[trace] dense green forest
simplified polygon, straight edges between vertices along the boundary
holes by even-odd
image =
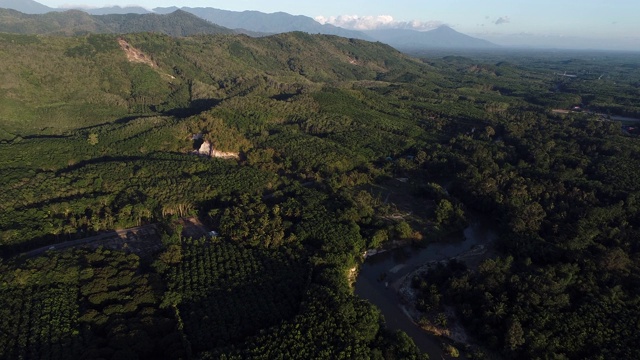
[[[497,255],[473,270],[455,263],[414,280],[423,310],[452,305],[483,350],[507,358],[638,358],[639,247],[638,242],[638,138],[605,116],[638,117],[638,56],[619,56],[612,62],[576,54],[546,59],[509,54],[509,62],[485,56],[410,58],[383,44],[329,36],[290,33],[255,39],[240,35],[207,35],[179,38],[152,33],[55,37],[1,33],[0,38],[0,186],[0,310],[0,358],[69,358],[324,359],[425,359],[405,333],[387,331],[379,310],[353,294],[351,273],[362,261],[362,252],[397,240],[430,241],[464,225],[466,209],[485,212],[500,230]],[[155,223],[160,252],[139,252],[133,242],[119,248],[80,246],[58,252],[57,247],[69,240]],[[398,178],[407,179],[406,194],[422,206],[407,220],[372,187]],[[189,237],[180,218],[196,217],[220,236]],[[238,154],[237,159],[212,158],[192,154],[206,140],[218,151]],[[41,247],[50,250],[37,257],[23,254]],[[144,62],[131,62],[126,54],[144,54]],[[578,105],[586,111],[553,113]],[[555,74],[566,72],[579,74],[575,79]]]

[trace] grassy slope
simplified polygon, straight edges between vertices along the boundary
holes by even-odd
[[[191,148],[190,134],[205,131],[221,150],[250,152],[254,149],[276,148],[275,156],[302,173],[327,172],[352,169],[385,154],[402,151],[414,142],[402,140],[419,130],[411,119],[411,112],[390,112],[382,96],[372,103],[357,89],[365,85],[387,87],[397,74],[426,72],[428,68],[386,46],[334,37],[293,33],[258,39],[241,36],[207,36],[177,39],[162,35],[142,34],[124,36],[130,45],[143,51],[158,67],[129,63],[114,34],[71,38],[0,34],[0,56],[5,66],[1,69],[0,110],[0,154],[5,172],[3,202],[7,214],[2,237],[5,243],[17,243],[56,232],[43,222],[22,220],[41,216],[31,212],[49,212],[65,223],[71,215],[83,217],[89,207],[93,214],[101,214],[118,193],[132,187],[144,188],[154,202],[153,207],[184,203],[197,204],[224,193],[242,188],[259,189],[274,180],[269,173],[245,169],[236,172],[239,180],[228,174],[217,180],[220,165],[172,155],[178,152],[183,154]],[[133,176],[138,167],[150,169],[155,176]],[[360,103],[356,110],[339,115],[348,105]],[[335,126],[344,121],[352,124],[337,131]],[[331,134],[319,133],[329,123]],[[97,145],[89,144],[89,136],[96,136]],[[184,174],[200,174],[185,181]],[[75,215],[63,214],[71,206]],[[166,184],[172,184],[175,192],[167,191]],[[331,91],[326,86],[346,89]],[[106,226],[93,224],[94,229]]]
[[[327,36],[312,36],[300,33],[293,33],[258,39],[241,36],[222,36],[175,39],[159,35],[126,35],[132,45],[140,48],[160,66],[156,72],[144,65],[129,63],[113,35],[92,35],[85,37],[64,38],[0,34],[0,56],[3,66],[0,70],[0,103],[0,125],[6,132],[24,135],[44,133],[50,134],[112,121],[141,110],[133,105],[164,105],[170,107],[180,102],[187,107],[191,101],[224,98],[256,91],[274,94],[321,86],[320,82],[333,82],[384,79],[389,70],[401,68],[416,72],[421,71],[419,65],[392,49],[382,45]]]

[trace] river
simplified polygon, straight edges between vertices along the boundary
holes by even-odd
[[[447,259],[468,251],[477,245],[484,245],[494,240],[496,236],[490,221],[478,217],[463,231],[448,237],[439,242],[423,247],[408,246],[399,248],[367,257],[361,268],[355,283],[355,293],[362,298],[366,299],[379,308],[384,316],[388,328],[394,330],[398,329],[407,333],[422,351],[428,353],[431,359],[446,358],[441,348],[441,340],[418,327],[403,310],[399,296],[394,289],[404,277],[422,265],[430,261]],[[382,281],[381,276],[386,276]]]

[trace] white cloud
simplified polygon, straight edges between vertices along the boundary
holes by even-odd
[[[421,31],[431,30],[443,25],[444,23],[437,21],[431,21],[423,22],[415,20],[411,21],[397,21],[390,15],[365,16],[351,15],[341,15],[339,16],[328,16],[330,17],[319,16],[315,17],[315,20],[322,24],[329,24],[349,29],[358,30],[392,29],[409,29]]]

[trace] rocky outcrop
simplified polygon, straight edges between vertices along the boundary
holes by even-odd
[[[211,154],[212,147],[210,143],[207,141],[206,141],[202,143],[199,149],[194,152],[197,154],[203,156],[210,156]]]
[[[225,152],[214,149],[212,145],[208,140],[202,143],[199,149],[194,152],[201,156],[214,157],[212,158],[234,159],[239,159],[239,153]]]

